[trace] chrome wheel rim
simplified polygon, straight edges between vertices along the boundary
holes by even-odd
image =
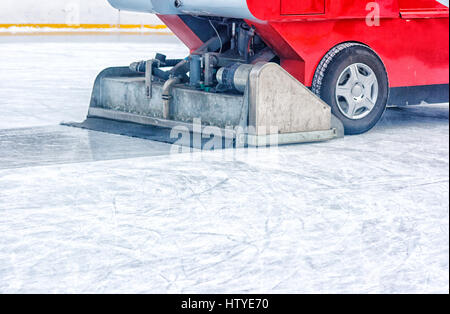
[[[370,114],[374,108],[378,99],[379,91],[379,86],[378,81],[374,72],[369,66],[361,63],[356,63],[347,67],[340,75],[336,85],[336,102],[341,113],[348,118],[354,120],[362,119]]]

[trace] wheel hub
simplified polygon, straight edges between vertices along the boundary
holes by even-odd
[[[372,111],[378,99],[378,81],[374,71],[367,65],[362,63],[356,63],[350,65],[343,71],[338,79],[336,86],[336,99],[338,107],[342,114],[348,118],[354,120],[362,119],[369,115]]]
[[[357,83],[355,83],[351,91],[352,95],[355,99],[355,100],[364,97],[364,88],[361,84]]]

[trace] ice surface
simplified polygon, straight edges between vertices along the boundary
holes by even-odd
[[[449,5],[449,0],[436,0],[439,2],[444,5],[448,7]]]
[[[76,128],[61,126],[49,126],[45,127],[38,127],[0,130],[0,169],[7,169],[28,167],[44,165],[75,163],[102,160],[118,159],[147,156],[153,156],[166,155],[171,153],[171,146],[163,143],[105,133],[88,131]]]
[[[420,106],[388,110],[380,124],[369,133],[324,143],[273,148],[167,155],[168,145],[100,133],[57,126],[61,120],[82,120],[86,112],[92,84],[97,72],[103,68],[145,58],[157,49],[180,58],[187,52],[176,42],[153,43],[99,38],[97,42],[22,42],[15,40],[0,44],[0,274],[0,292],[140,292],[144,293],[187,292],[211,293],[218,292],[330,292],[334,293],[421,292],[449,293],[449,104]]]

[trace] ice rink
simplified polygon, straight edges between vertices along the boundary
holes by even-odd
[[[449,104],[426,105],[389,109],[380,124],[369,133],[324,143],[270,148],[170,154],[171,145],[62,126],[61,121],[82,121],[86,115],[94,78],[104,68],[150,58],[156,51],[183,58],[188,52],[175,38],[167,35],[141,36],[110,35],[101,37],[0,36],[0,293],[72,292],[77,293],[328,293],[449,293]]]

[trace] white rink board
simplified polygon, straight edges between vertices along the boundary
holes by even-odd
[[[154,14],[146,14],[126,12],[120,12],[112,7],[106,0],[42,0],[38,1],[34,0],[2,0],[0,3],[0,24],[99,24],[126,24],[149,25],[161,25],[162,23]]]

